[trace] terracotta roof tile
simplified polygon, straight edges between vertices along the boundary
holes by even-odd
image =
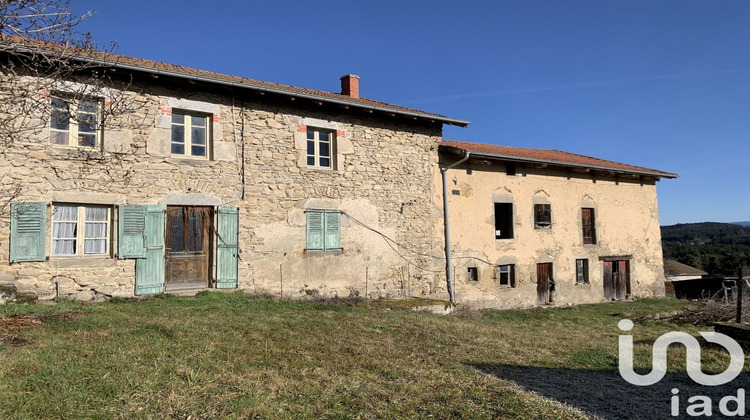
[[[474,153],[507,158],[512,160],[558,164],[564,166],[609,170],[620,172],[649,175],[666,178],[677,178],[676,174],[596,158],[562,151],[547,149],[535,149],[477,143],[443,140],[439,146],[446,148],[455,148]]]
[[[666,276],[698,276],[707,275],[706,272],[685,264],[680,263],[674,260],[664,260],[664,270]]]
[[[251,89],[261,89],[268,88],[292,94],[311,95],[322,101],[328,100],[342,101],[352,106],[375,107],[400,113],[405,113],[419,117],[461,126],[466,126],[469,122],[419,110],[390,104],[361,97],[357,98],[337,93],[309,89],[229,75],[171,64],[99,51],[85,50],[78,50],[83,60],[100,61],[115,67],[122,66],[134,66],[144,71],[174,73],[188,77],[192,76],[208,79],[217,83],[233,83],[246,86]],[[6,35],[0,35],[0,43],[8,44],[41,46],[45,48],[64,50],[68,56],[73,56],[76,49],[55,44]]]

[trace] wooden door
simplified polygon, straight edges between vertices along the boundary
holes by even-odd
[[[617,265],[616,277],[614,275],[615,293],[616,300],[624,300],[630,293],[628,262],[627,260],[621,260],[615,262]],[[614,263],[613,264],[613,270],[614,268]]]
[[[209,233],[212,217],[211,207],[177,206],[168,206],[167,211],[167,222],[165,264],[165,285],[167,290],[199,288],[208,287],[210,283],[211,263],[211,237]]]
[[[606,300],[623,300],[627,298],[630,293],[629,260],[616,260],[614,261],[604,261],[603,271],[604,275],[603,281],[604,287],[604,295]]]
[[[552,298],[551,293],[553,285],[552,272],[552,263],[541,263],[537,265],[537,282],[538,304],[540,305],[547,305],[552,303]]]

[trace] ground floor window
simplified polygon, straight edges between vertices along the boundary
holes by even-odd
[[[56,256],[97,255],[105,255],[109,254],[111,208],[104,206],[91,206],[68,204],[53,204],[52,227],[52,240],[51,255]]]
[[[499,287],[504,288],[511,288],[515,287],[515,272],[513,264],[509,264],[505,265],[500,265],[497,267],[498,273]]]
[[[589,268],[588,259],[576,259],[576,284],[584,284],[589,283]]]
[[[306,210],[306,217],[307,224],[306,247],[306,251],[324,251],[341,250],[340,220],[341,212],[333,210]]]

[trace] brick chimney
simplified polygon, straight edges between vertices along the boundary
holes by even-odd
[[[359,76],[353,74],[349,74],[341,77],[341,94],[355,98],[359,98]]]

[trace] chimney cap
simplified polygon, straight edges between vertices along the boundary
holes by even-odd
[[[358,75],[354,74],[347,74],[342,76],[341,75],[340,79],[350,78],[354,78],[359,79],[360,77]]]

